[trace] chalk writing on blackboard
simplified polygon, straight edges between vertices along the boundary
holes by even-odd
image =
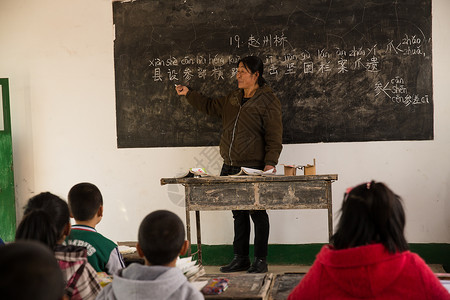
[[[397,76],[385,84],[378,81],[375,85],[375,96],[379,96],[381,94],[386,96],[391,99],[392,103],[402,103],[406,106],[413,105],[426,104],[430,104],[429,96],[426,93],[425,95],[413,94],[408,93],[408,90],[404,81],[402,77]]]
[[[114,3],[114,22],[116,30],[115,53],[117,134],[118,147],[152,147],[205,146],[218,145],[220,134],[220,120],[202,115],[177,96],[173,88],[173,84],[183,84],[212,97],[221,97],[236,88],[235,78],[237,61],[248,55],[257,55],[263,59],[265,66],[264,76],[282,103],[284,132],[283,144],[302,143],[433,139],[433,110],[431,28],[431,2],[426,0],[397,1],[313,1],[301,0],[248,2],[238,0],[231,2],[219,0],[213,2],[205,0],[179,2],[174,0],[160,2],[141,0],[130,3]]]
[[[367,72],[380,72],[383,58],[388,55],[407,56],[419,55],[425,57],[427,53],[423,50],[422,39],[414,35],[410,36],[406,35],[399,41],[390,40],[385,46],[376,44],[369,47],[360,46],[347,49],[336,48],[333,52],[323,48],[314,51],[293,49],[289,52],[279,55],[269,52],[262,57],[268,70],[269,77],[278,77],[290,75],[294,75],[298,72],[320,75],[335,70],[340,74],[352,71],[363,70]],[[205,80],[210,78],[218,80],[224,80],[235,77],[237,70],[236,64],[242,57],[238,55],[229,55],[221,53],[204,55],[162,58],[158,57],[148,59],[148,65],[153,71],[152,79],[163,84],[165,80],[189,82],[194,77]],[[270,34],[262,37],[249,36],[247,48],[279,47],[285,51],[285,46],[288,42],[287,37]],[[239,48],[244,46],[239,35],[228,38],[231,46]],[[225,70],[226,65],[231,67]]]

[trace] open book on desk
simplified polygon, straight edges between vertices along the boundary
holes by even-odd
[[[187,172],[180,174],[176,175],[175,178],[181,178],[198,177],[203,177],[210,176],[206,171],[204,168],[190,168]]]
[[[257,169],[245,167],[241,167],[241,170],[236,174],[228,175],[231,176],[237,176],[244,175],[257,176],[272,175],[276,175],[276,171],[275,173],[273,168],[267,171],[265,171]]]

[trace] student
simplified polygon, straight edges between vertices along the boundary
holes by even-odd
[[[101,192],[94,184],[88,183],[79,183],[72,187],[68,195],[68,202],[71,214],[75,221],[76,225],[72,226],[72,229],[65,242],[70,245],[83,246],[87,248],[88,260],[97,272],[105,272],[109,274],[113,274],[126,266],[116,244],[96,231],[95,226],[102,220],[103,212],[103,200]]]
[[[64,246],[62,244],[71,229],[69,209],[67,203],[59,197],[48,192],[45,192],[32,197],[28,202],[25,209],[24,216],[17,229],[16,234],[16,241],[23,240],[33,240],[38,241],[46,245],[53,250],[56,258],[63,273],[66,284],[66,293],[71,300],[80,299],[94,299],[101,289],[96,272],[88,262],[85,248],[77,246]]]
[[[344,198],[337,230],[331,240],[331,244],[322,248],[310,270],[290,294],[288,299],[418,299],[450,299],[450,295],[423,260],[418,255],[408,251],[408,245],[404,235],[405,215],[400,197],[393,193],[385,184],[372,181],[348,190]]]
[[[56,300],[67,299],[64,294],[64,290],[65,284],[62,273],[56,260],[53,253],[45,246],[40,243],[32,241],[24,241],[22,242],[10,243],[0,248],[0,298],[4,299],[27,300],[31,299],[38,300]]]
[[[114,277],[113,282],[108,285],[102,290],[97,299],[137,300],[138,299],[170,299],[177,300],[190,299],[194,300],[199,299],[204,299],[203,295],[188,282],[181,270],[175,267],[178,256],[185,254],[186,250],[189,245],[185,238],[185,233],[184,226],[180,218],[173,213],[164,210],[160,210],[149,214],[144,219],[139,227],[137,250],[140,256],[144,258],[145,265],[134,263],[122,270]]]

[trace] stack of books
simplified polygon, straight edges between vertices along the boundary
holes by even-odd
[[[190,257],[178,258],[178,259],[176,263],[176,267],[180,269],[190,282],[194,281],[199,277],[205,274],[206,274],[205,270],[203,266],[199,264],[197,264],[197,260],[194,260],[192,256],[188,256]]]

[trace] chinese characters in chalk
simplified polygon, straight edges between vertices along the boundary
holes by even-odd
[[[398,75],[386,83],[383,83],[378,81],[375,85],[375,96],[387,96],[392,102],[397,103],[402,103],[406,106],[424,104],[429,104],[429,95],[424,95],[412,94],[408,92],[404,79]]]
[[[370,73],[377,73],[382,70],[384,58],[394,55],[399,56],[426,56],[423,47],[423,40],[416,36],[405,35],[400,41],[388,40],[386,45],[353,46],[348,49],[335,48],[331,50],[324,48],[312,50],[294,49],[285,35],[281,34],[269,34],[261,36],[251,34],[246,38],[236,35],[229,37],[229,46],[236,50],[246,47],[251,51],[261,50],[260,56],[265,59],[265,63],[269,76],[293,76],[302,74],[321,75],[332,73],[343,74],[354,71],[362,71]],[[220,53],[190,56],[162,58],[158,57],[148,59],[148,66],[152,71],[152,78],[154,82],[179,81],[188,82],[193,79],[207,79],[224,80],[236,76],[236,64],[241,56]]]
[[[191,80],[205,80],[228,81],[236,76],[237,70],[236,64],[242,56],[233,53],[238,53],[241,49],[247,54],[254,53],[263,58],[266,70],[264,76],[278,80],[284,77],[305,76],[339,76],[354,72],[372,74],[383,72],[383,63],[389,65],[388,61],[396,55],[413,59],[427,57],[427,53],[424,50],[424,40],[415,35],[404,35],[399,41],[387,40],[385,45],[375,44],[368,46],[352,45],[345,49],[339,48],[298,49],[293,47],[289,41],[288,37],[282,34],[267,34],[263,35],[251,34],[247,37],[233,35],[228,38],[229,53],[205,53],[180,57],[157,57],[149,58],[147,66],[151,72],[150,77],[153,82],[164,84],[181,82],[188,85]],[[387,83],[378,81],[375,86],[375,96],[385,95],[395,103],[402,103],[406,105],[424,104],[429,103],[428,95],[421,96],[408,93],[402,77],[398,76]]]

